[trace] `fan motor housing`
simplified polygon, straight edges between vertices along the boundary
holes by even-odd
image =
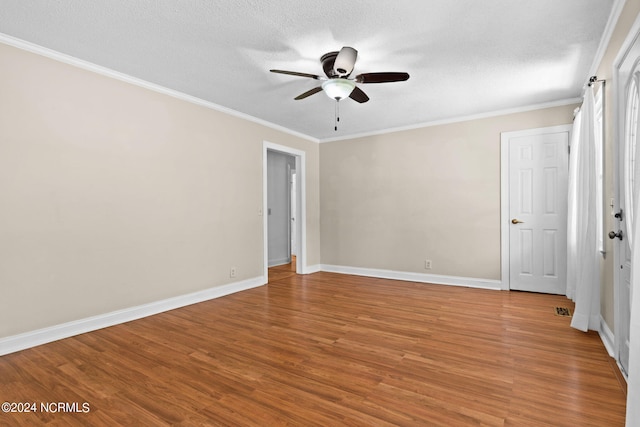
[[[320,59],[324,71],[328,78],[335,78],[340,76],[334,72],[334,67],[335,60],[338,55],[338,50],[333,52],[329,52],[323,55]]]

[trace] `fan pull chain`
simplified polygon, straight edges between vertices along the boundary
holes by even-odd
[[[336,98],[335,113],[335,123],[334,130],[336,131],[338,130],[337,125],[340,120],[339,115],[339,98]]]

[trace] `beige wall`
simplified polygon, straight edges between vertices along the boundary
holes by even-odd
[[[319,265],[319,144],[233,116],[190,103],[21,50],[0,43],[0,325],[0,338],[259,276],[263,273],[262,194],[262,140],[304,150],[307,158],[307,265]],[[229,267],[237,266],[237,279],[229,278]]]
[[[500,280],[500,133],[572,123],[574,105],[557,107],[343,141],[324,143],[320,145],[321,251],[323,264],[496,280]],[[432,270],[424,270],[425,259],[432,259]]]
[[[614,88],[613,69],[615,60],[640,10],[640,0],[627,0],[598,69],[597,74],[598,78],[607,80],[605,88],[605,100],[606,104],[605,113],[605,187],[605,202],[617,197],[614,190],[614,177],[618,173],[615,167],[616,146],[615,137],[615,124],[617,119],[614,115],[618,100]],[[603,284],[601,296],[601,313],[609,328],[614,332],[614,269],[613,242],[607,239],[606,246],[607,255],[602,264],[602,280]],[[605,215],[605,231],[617,229],[618,225],[611,215]],[[610,213],[609,208],[605,212]]]

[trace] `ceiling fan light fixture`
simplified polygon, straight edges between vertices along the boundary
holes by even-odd
[[[342,78],[337,78],[335,79],[330,79],[322,83],[322,88],[325,92],[329,98],[339,100],[347,98],[355,88],[355,81],[349,80]]]

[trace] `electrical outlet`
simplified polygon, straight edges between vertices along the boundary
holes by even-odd
[[[230,270],[230,278],[235,278],[236,276],[237,270],[236,272],[236,267],[232,267]]]
[[[432,269],[432,261],[430,260],[425,260],[425,269]]]

